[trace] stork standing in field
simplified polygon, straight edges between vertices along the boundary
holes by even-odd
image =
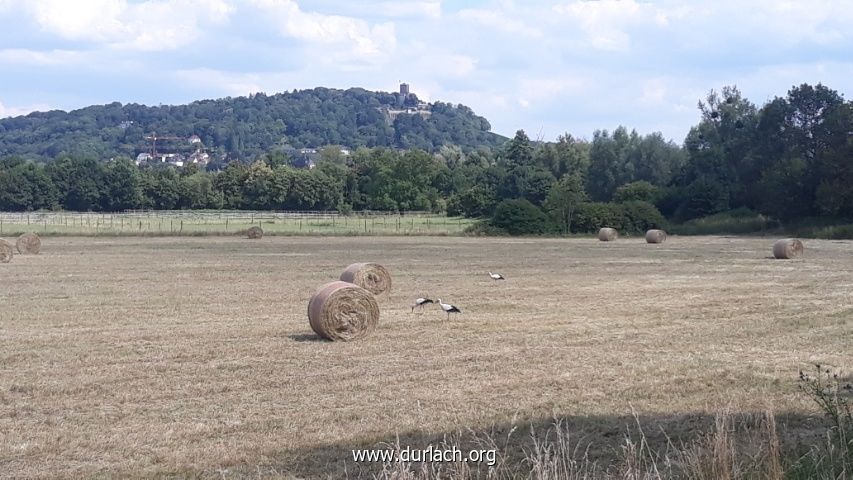
[[[462,313],[461,309],[453,305],[449,304],[443,303],[440,298],[437,301],[439,305],[447,314],[447,319],[449,320],[451,312],[452,313]]]
[[[496,282],[499,280],[505,280],[505,279],[501,274],[497,273],[488,272],[489,275],[491,279],[492,279]]]
[[[426,298],[417,298],[411,308],[413,313],[415,308],[417,307],[421,309],[423,309],[426,304],[430,304],[434,303],[432,299]]]

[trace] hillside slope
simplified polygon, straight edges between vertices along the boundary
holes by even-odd
[[[186,140],[197,135],[206,149],[235,158],[248,158],[289,145],[298,148],[337,144],[350,148],[380,146],[402,148],[419,148],[430,151],[447,144],[455,144],[466,150],[500,145],[506,138],[490,132],[490,123],[467,107],[438,102],[420,107],[422,113],[402,113],[394,116],[394,111],[418,111],[419,100],[413,95],[403,99],[397,93],[373,92],[356,88],[345,90],[317,88],[273,95],[257,94],[252,96],[198,101],[186,105],[154,106],[115,103],[88,107],[69,112],[61,111],[37,112],[29,115],[0,120],[0,156],[17,155],[37,159],[51,159],[63,154],[72,154],[108,158],[120,155],[132,157],[151,148],[150,141],[145,138],[153,133],[164,138],[157,143],[161,151],[190,148]]]

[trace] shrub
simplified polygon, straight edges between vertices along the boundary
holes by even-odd
[[[445,212],[448,208],[447,204],[445,200],[440,198],[437,198],[432,201],[430,211],[435,214],[439,214]]]
[[[449,217],[459,216],[463,216],[463,212],[461,202],[458,194],[452,194],[448,199],[446,205],[446,215]]]
[[[488,220],[480,220],[467,227],[463,231],[463,235],[474,236],[504,236],[508,234],[506,230],[493,226]]]
[[[629,201],[621,204],[594,202],[580,204],[575,214],[571,230],[576,233],[594,233],[603,227],[611,227],[617,229],[620,233],[641,234],[652,228],[666,228],[667,224],[666,220],[657,208],[650,203],[643,201]]]
[[[620,205],[614,203],[592,202],[587,203],[581,203],[576,210],[572,225],[572,231],[576,233],[591,233],[596,232],[603,227],[611,227],[621,231],[623,225],[624,219],[623,211]]]
[[[850,474],[853,470],[853,401],[848,397],[853,390],[853,384],[842,380],[839,373],[816,363],[814,373],[799,372],[799,387],[822,411],[829,422],[829,428],[823,436],[825,444],[813,444],[808,452],[795,463],[789,473],[791,478],[826,479],[850,478]]]
[[[342,203],[338,206],[338,210],[340,214],[347,216],[352,215],[353,211],[353,208],[352,204],[348,203]]]
[[[502,229],[512,235],[537,234],[542,234],[553,233],[556,229],[550,218],[539,208],[526,199],[516,199],[514,200],[506,200],[500,203],[496,208],[491,222],[492,226]]]
[[[650,229],[666,229],[666,220],[657,208],[652,204],[646,201],[635,201],[625,202],[622,206],[624,221],[622,227],[626,232],[633,233],[644,233]]]

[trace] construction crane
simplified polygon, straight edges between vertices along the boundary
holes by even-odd
[[[153,133],[143,138],[151,141],[151,156],[156,158],[157,153],[156,148],[156,144],[157,140],[179,140],[183,138],[172,135],[166,135],[158,136],[155,132],[151,132]]]

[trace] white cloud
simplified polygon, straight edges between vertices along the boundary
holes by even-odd
[[[38,104],[26,106],[7,106],[0,102],[0,118],[12,117],[26,115],[35,111],[46,111],[51,110],[51,107],[45,104]]]
[[[367,21],[352,17],[325,14],[303,11],[294,0],[252,0],[253,4],[272,15],[282,34],[312,44],[343,46],[346,51],[362,60],[382,60],[393,51],[396,45],[395,25],[389,22],[371,25]],[[342,58],[341,52],[326,52],[318,60],[327,60],[338,61]]]
[[[628,26],[639,24],[652,24],[662,28],[669,24],[669,17],[665,11],[649,3],[640,3],[635,0],[602,0],[596,1],[576,0],[571,2],[557,5],[553,7],[553,11],[558,14],[578,23],[592,46],[601,50],[623,51],[628,49],[631,44],[631,36],[625,31]]]
[[[473,9],[463,9],[457,13],[458,17],[464,20],[468,21],[509,33],[514,33],[535,38],[542,38],[543,32],[535,28],[528,25],[523,21],[516,18],[512,18],[504,12],[499,10]]]
[[[219,24],[227,20],[234,8],[224,0],[148,0],[141,2],[131,2],[127,0],[85,0],[72,2],[64,0],[36,0],[27,4],[26,8],[39,27],[48,32],[69,40],[102,43],[117,48],[152,51],[176,49],[193,42],[200,35],[202,23]]]
[[[405,2],[393,1],[385,1],[377,4],[371,7],[377,14],[388,17],[397,17],[401,18],[416,17],[435,19],[441,18],[442,14],[441,1],[409,1]]]
[[[75,65],[82,63],[87,56],[80,52],[68,50],[58,50],[42,51],[27,49],[2,49],[0,52],[0,63],[6,63],[18,65],[26,65],[44,67],[49,67]]]
[[[179,70],[172,75],[180,83],[198,88],[199,86],[212,89],[222,95],[239,96],[244,96],[254,93],[269,91],[264,86],[271,87],[275,83],[272,79],[273,75],[269,74],[265,76],[255,73],[226,72],[207,68]]]
[[[466,55],[452,54],[427,53],[419,56],[419,67],[431,73],[431,75],[439,78],[444,77],[464,77],[469,76],[476,71],[477,60]]]
[[[660,104],[665,100],[667,93],[667,88],[665,83],[662,79],[656,78],[648,79],[643,82],[642,90],[642,94],[640,98],[640,103],[656,104]]]
[[[590,82],[584,78],[578,76],[567,74],[555,76],[529,77],[520,78],[518,86],[519,103],[523,106],[528,107],[535,103],[540,102],[550,103],[556,97],[573,94],[581,93],[586,88],[590,86]]]
[[[805,41],[813,42],[819,45],[830,45],[839,43],[851,38],[850,22],[853,22],[853,2],[847,1],[813,0],[806,2],[784,0],[780,1],[770,0],[736,3],[728,0],[720,6],[718,13],[732,20],[729,25],[738,26],[748,24],[755,28],[756,35],[772,32],[784,43],[793,43]]]

